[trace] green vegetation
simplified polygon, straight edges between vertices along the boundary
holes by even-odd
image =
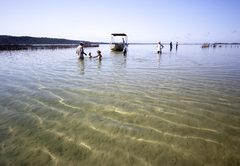
[[[14,36],[0,35],[0,50],[18,50],[37,49],[53,49],[66,48],[77,47],[81,41],[84,45],[84,47],[98,47],[100,46],[98,45],[102,43],[95,43],[87,41],[74,40],[60,39],[54,38],[50,38],[42,37],[44,38],[36,37],[32,37],[26,36],[18,37]]]
[[[9,45],[27,44],[79,44],[79,42],[81,42],[86,43],[87,41],[74,40],[60,39],[55,38],[37,37],[30,37],[26,36],[18,37],[12,36],[0,35],[0,44],[3,45],[3,44],[6,45],[6,44]]]

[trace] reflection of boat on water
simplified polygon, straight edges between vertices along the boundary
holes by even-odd
[[[127,39],[128,39],[127,35],[123,33],[115,33],[111,34],[111,39],[110,46],[111,50],[116,51],[123,51],[124,47],[128,45],[127,43]]]

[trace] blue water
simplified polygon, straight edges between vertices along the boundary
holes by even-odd
[[[86,53],[91,52],[95,56],[97,50],[102,50],[103,60],[85,58],[84,60],[78,60],[74,49],[4,51],[0,52],[0,165],[195,165],[240,165],[240,49],[237,45],[212,48],[203,48],[199,45],[179,45],[178,49],[169,50],[169,46],[165,46],[161,55],[157,54],[155,45],[129,45],[127,56],[123,56],[121,52],[112,52],[108,45],[100,45],[99,48],[85,48]]]

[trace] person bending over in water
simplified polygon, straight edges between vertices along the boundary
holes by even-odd
[[[93,57],[94,58],[98,57],[99,60],[103,59],[102,58],[101,51],[99,49],[97,52],[98,55]]]
[[[162,48],[164,48],[164,47],[161,43],[160,41],[157,46],[157,53],[162,53]]]

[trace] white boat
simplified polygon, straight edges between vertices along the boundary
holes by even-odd
[[[111,34],[111,36],[110,49],[114,51],[123,51],[124,47],[125,47],[129,44],[127,44],[127,40],[128,38],[126,34],[122,33],[115,33]]]

